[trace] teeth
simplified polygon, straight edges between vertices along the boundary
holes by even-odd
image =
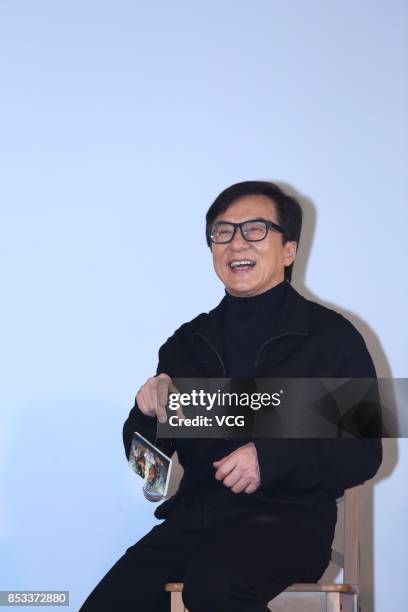
[[[235,267],[246,265],[251,265],[256,263],[250,260],[235,260],[229,263],[230,267],[234,268]]]

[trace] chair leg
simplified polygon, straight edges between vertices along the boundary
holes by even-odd
[[[358,612],[357,599],[357,595],[355,594],[349,594],[343,593],[340,598],[341,604],[342,605],[341,612]]]
[[[182,599],[182,595],[181,592],[171,592],[171,612],[188,612],[188,611],[184,606]]]
[[[340,607],[341,605],[340,594],[335,592],[329,592],[327,593],[326,594],[326,612],[343,612],[342,608]]]
[[[335,593],[326,593],[326,612],[358,612],[357,603],[357,595],[349,593]]]

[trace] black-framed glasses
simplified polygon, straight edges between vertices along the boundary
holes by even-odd
[[[253,242],[260,241],[265,239],[269,230],[275,231],[280,233],[285,234],[284,229],[279,225],[269,220],[261,218],[249,220],[239,223],[223,221],[213,223],[209,230],[209,237],[212,242],[217,244],[222,243],[227,243],[232,241],[238,228],[239,228],[242,236],[246,241]]]

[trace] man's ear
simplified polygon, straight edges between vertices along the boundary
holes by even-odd
[[[294,261],[296,256],[297,250],[297,243],[294,241],[289,241],[284,244],[284,254],[285,266],[287,266],[291,265]]]

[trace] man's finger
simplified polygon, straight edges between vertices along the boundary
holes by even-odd
[[[163,423],[167,421],[167,417],[166,406],[168,401],[168,397],[170,392],[175,394],[180,395],[180,393],[172,381],[171,378],[158,376],[157,379],[157,410],[156,410],[159,422]],[[182,410],[181,406],[179,406],[176,413],[179,420],[183,420],[185,416]]]
[[[228,454],[222,458],[213,462],[213,465],[217,467],[218,467],[223,463],[228,460],[231,456],[231,454]],[[218,464],[217,466],[215,465]]]
[[[179,420],[179,421],[183,421],[185,418],[185,416],[182,410],[182,408],[180,405],[177,409],[176,414]]]
[[[236,488],[236,487],[244,484],[244,477],[239,469],[236,468],[229,474],[225,477],[223,481],[224,485],[232,489]],[[245,487],[242,488],[244,488],[249,484],[249,480],[245,479]]]
[[[139,391],[137,395],[137,401],[139,408],[144,415],[150,416],[154,416],[156,411],[155,411],[153,398],[152,398],[148,388],[144,385]]]
[[[168,397],[168,391],[169,387],[170,379],[166,377],[158,376],[157,379],[157,396],[158,402],[160,406],[165,407],[167,403]]]
[[[169,392],[176,393],[176,394],[180,394],[179,390],[176,387],[171,379],[169,381]]]
[[[170,378],[169,385],[169,393],[174,393],[180,396],[180,392],[174,384]],[[185,416],[183,412],[182,407],[180,404],[177,409],[176,414],[179,420],[181,421],[185,419]]]
[[[237,463],[237,461],[232,457],[230,458],[229,458],[219,466],[215,474],[216,479],[218,480],[222,480],[236,467]]]
[[[233,492],[236,493],[240,493],[245,490],[250,483],[249,483],[247,478],[243,476],[241,476],[241,478],[231,487],[230,487]]]
[[[157,397],[156,411],[157,417],[160,423],[165,423],[167,420],[166,406],[168,398],[168,393],[169,383],[170,379],[166,377],[162,377],[158,376],[157,379],[156,397]]]
[[[250,494],[256,491],[259,485],[252,483],[250,483],[246,488],[244,491],[246,494]]]

